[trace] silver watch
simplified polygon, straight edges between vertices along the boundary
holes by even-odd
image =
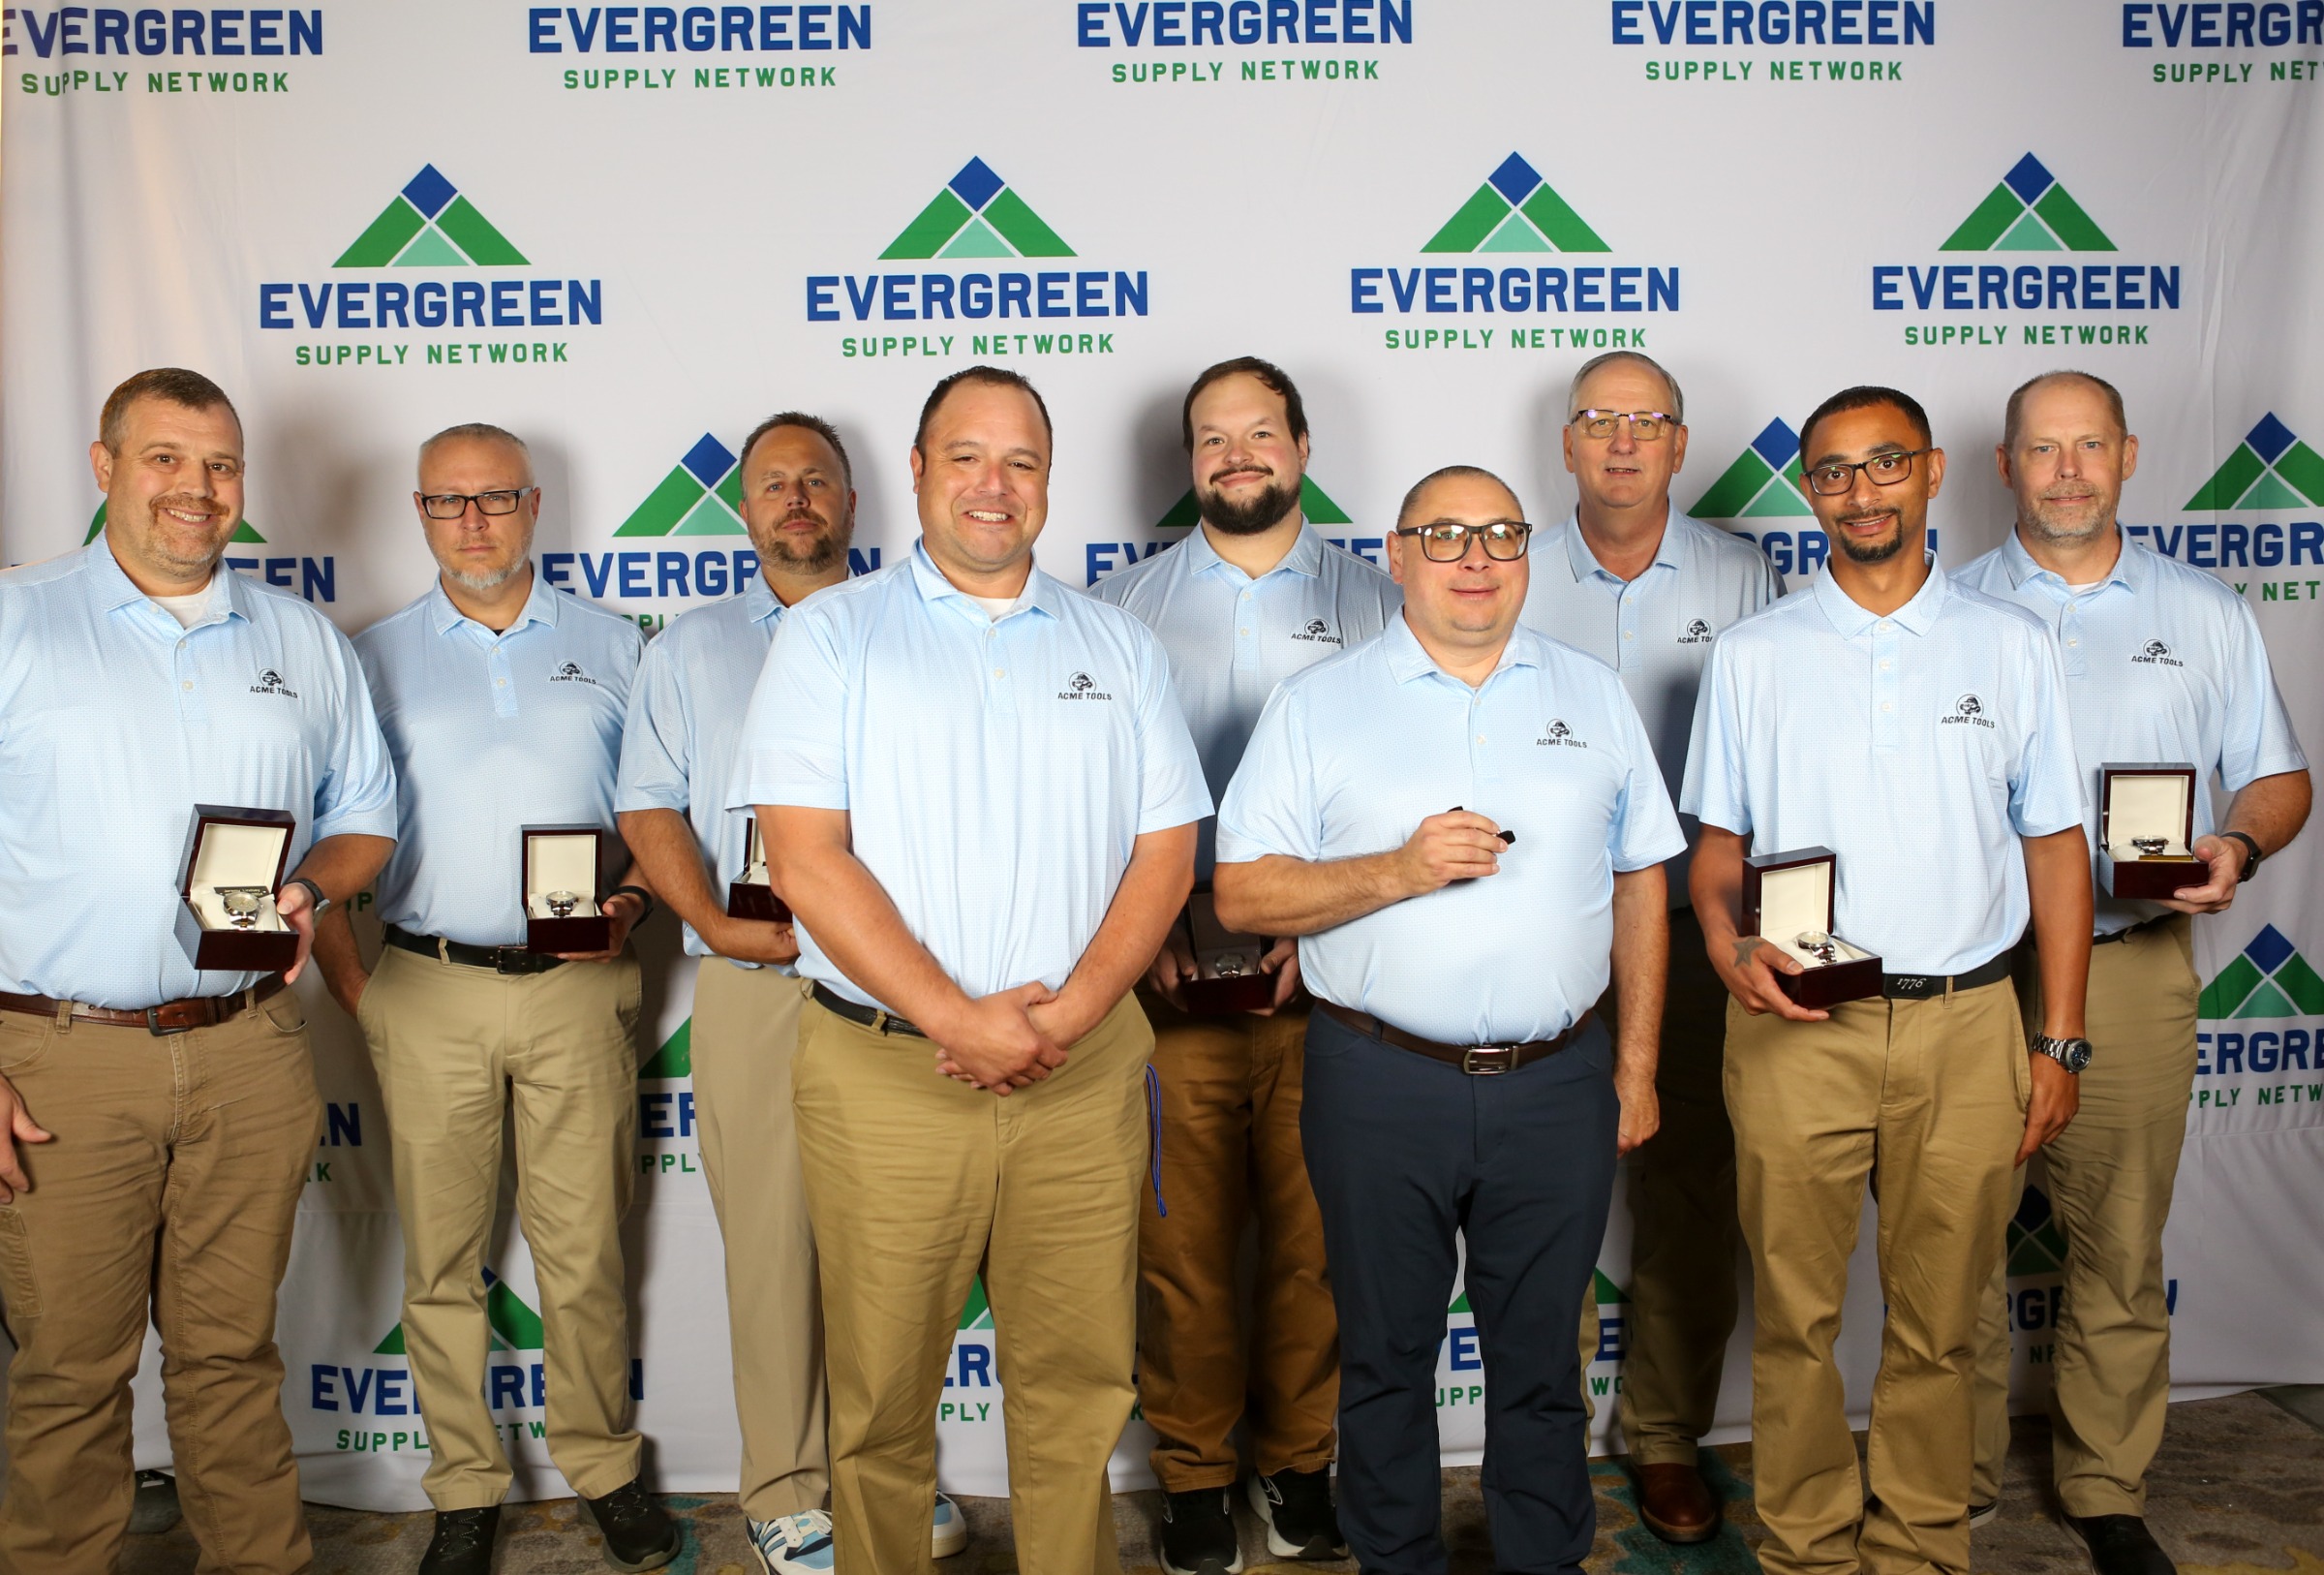
[[[2070,1073],[2079,1074],[2088,1066],[2093,1053],[2091,1042],[2084,1037],[2061,1038],[2037,1034],[2031,1039],[2031,1051],[2054,1060]]]

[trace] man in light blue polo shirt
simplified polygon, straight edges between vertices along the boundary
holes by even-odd
[[[2049,1198],[2066,1238],[2065,1299],[2053,1363],[2053,1459],[2058,1493],[2099,1575],[2170,1575],[2175,1567],[2145,1526],[2145,1474],[2162,1436],[2169,1386],[2169,1315],[2161,1251],[2195,1071],[2198,982],[2192,964],[2191,913],[2226,911],[2244,880],[2300,831],[2311,803],[2309,777],[2250,607],[2220,580],[2128,542],[2116,520],[2123,484],[2135,471],[2138,451],[2116,388],[2088,373],[2038,376],[2011,394],[1996,461],[2017,506],[2013,535],[1960,574],[1959,582],[2027,608],[2051,629],[2065,674],[2076,755],[2089,799],[2084,825],[2095,850],[2101,835],[2099,767],[2112,762],[2186,762],[2196,769],[2188,884],[2169,902],[2124,901],[2097,889],[2088,1027],[2097,1051],[2082,1078],[2078,1114],[2047,1154]],[[1997,1510],[2008,1431],[2009,1327],[2005,1262],[1997,1257],[1983,1305],[1972,1526]],[[2214,818],[2212,780],[2235,795],[2222,821]]]
[[[1684,844],[1643,726],[1613,671],[1521,626],[1528,529],[1515,497],[1491,475],[1463,465],[1428,476],[1403,500],[1390,559],[1405,606],[1382,636],[1287,680],[1269,700],[1221,809],[1216,889],[1221,920],[1250,933],[1299,937],[1302,973],[1318,1002],[1308,1032],[1302,1138],[1324,1226],[1341,1340],[1340,1522],[1360,1566],[1378,1575],[1442,1575],[1434,1365],[1462,1247],[1486,1369],[1488,1441],[1483,1480],[1497,1569],[1578,1570],[1595,1530],[1576,1348],[1567,1338],[1605,1230],[1616,1157],[1655,1130],[1654,1066],[1667,932],[1663,869]],[[1612,973],[1625,1004],[1617,1046],[1591,1011]]]
[[[423,1485],[438,1513],[420,1575],[487,1575],[510,1467],[483,1392],[488,1347],[485,1253],[500,1190],[505,1124],[514,1121],[517,1210],[535,1271],[548,1368],[546,1432],[549,1454],[603,1535],[603,1555],[623,1570],[653,1569],[677,1554],[679,1531],[639,1482],[642,1441],[628,1420],[630,1351],[619,1224],[633,1187],[640,973],[625,942],[651,904],[641,888],[605,881],[629,864],[614,825],[613,794],[627,703],[644,641],[635,625],[544,584],[529,557],[541,501],[524,443],[502,428],[476,423],[447,429],[421,446],[413,504],[441,574],[424,595],[355,640],[398,773],[401,840],[377,888],[386,946],[368,973],[344,916],[318,942],[327,982],[365,1031],[387,1109],[405,1266],[403,1328],[416,1398],[428,1420],[430,1459]],[[612,931],[603,952],[551,956],[526,950],[525,827],[602,827],[596,890],[569,889],[565,904],[601,906]]]
[[[1196,822],[1211,810],[1160,646],[1143,624],[1036,570],[1032,548],[1046,517],[1052,432],[1046,408],[1022,375],[978,365],[939,382],[924,407],[911,457],[923,539],[905,562],[817,594],[783,616],[746,717],[729,805],[758,809],[775,886],[794,910],[810,1002],[803,1008],[793,1080],[803,1168],[819,1254],[827,1343],[836,1567],[842,1575],[928,1568],[937,1405],[954,1333],[981,1261],[1007,1367],[1006,1415],[1017,1560],[1027,1575],[1118,1569],[1107,1462],[1131,1408],[1138,1194],[1147,1160],[1144,1070],[1153,1037],[1131,993],[1191,889]]]
[[[1758,1557],[1777,1575],[1857,1567],[1877,1575],[1967,1574],[1975,1325],[1980,1292],[2003,1241],[2014,1169],[2072,1119],[2075,1073],[2090,1056],[2082,1031],[2091,907],[2082,798],[2056,654],[2030,615],[1952,583],[1925,548],[1927,505],[1943,480],[1943,459],[1917,402],[1892,388],[1861,386],[1831,396],[1802,426],[1803,489],[1836,550],[1817,584],[1733,626],[1717,639],[1699,696],[1681,806],[1701,820],[1691,883],[1709,956],[1731,994],[1724,1076],[1736,1143],[1741,1218],[1755,1271],[1754,1493],[1769,1534]],[[1832,1348],[1867,1184],[1877,1188],[1885,1319],[1866,1498]],[[1756,938],[1738,933],[1745,857],[1818,849],[1837,854],[1830,927]],[[1774,976],[1803,973],[1799,950],[1841,943],[1881,958],[1881,994],[1819,1010],[1796,1005]],[[2031,918],[2038,942],[2045,1018],[2031,1049],[2008,978],[2010,953]]]
[[[1571,383],[1562,452],[1578,490],[1576,511],[1536,542],[1524,622],[1614,666],[1646,726],[1667,785],[1675,797],[1681,783],[1701,668],[1717,633],[1780,597],[1783,582],[1757,545],[1673,510],[1668,491],[1688,450],[1683,393],[1669,372],[1639,352],[1613,351],[1585,361]],[[1709,965],[1687,893],[1685,855],[1667,870],[1672,941],[1656,1081],[1662,1127],[1632,1162],[1633,1225],[1621,1410],[1642,1522],[1663,1539],[1684,1544],[1717,1535],[1719,1503],[1697,1468],[1697,1441],[1715,1423],[1725,1351],[1737,1315],[1737,1224],[1732,1133],[1721,1086],[1726,991]],[[1584,1362],[1599,1346],[1597,1298],[1584,1295]]]
[[[200,373],[166,367],[132,376],[106,402],[90,463],[106,500],[103,536],[77,551],[0,576],[0,1313],[11,1341],[0,1566],[22,1573],[116,1568],[133,1500],[130,1391],[150,1318],[164,1342],[163,1393],[187,1518],[205,1567],[288,1575],[312,1567],[273,1328],[293,1220],[322,1122],[300,1001],[283,987],[303,971],[315,915],[370,882],[395,833],[393,774],[348,640],[308,603],[231,573],[220,561],[243,515],[243,430],[226,393]],[[286,812],[295,817],[274,908],[300,937],[298,961],[285,973],[198,971],[178,938],[181,883],[197,804]]]
[[[1160,1196],[1141,1219],[1140,1410],[1158,1436],[1150,1460],[1166,1496],[1161,1534],[1164,1562],[1186,1575],[1221,1575],[1238,1555],[1229,1499],[1238,1472],[1235,1432],[1248,1426],[1255,1471],[1247,1491],[1276,1558],[1342,1558],[1330,1495],[1339,1359],[1321,1227],[1301,1151],[1299,1119],[1307,1002],[1298,989],[1297,942],[1281,939],[1259,961],[1276,982],[1270,1010],[1191,1015],[1178,986],[1195,965],[1184,925],[1177,927],[1150,970],[1140,999],[1153,1027],[1160,1103]],[[1139,616],[1162,640],[1213,798],[1224,793],[1266,699],[1282,679],[1380,633],[1402,600],[1390,575],[1322,539],[1304,519],[1300,501],[1308,449],[1307,420],[1297,386],[1278,366],[1251,356],[1216,363],[1196,377],[1181,408],[1201,522],[1181,543],[1099,580],[1093,594]],[[1247,1333],[1237,1273],[1244,1236],[1255,1216],[1262,1257]],[[1198,891],[1211,876],[1214,823],[1204,821],[1197,859]]]

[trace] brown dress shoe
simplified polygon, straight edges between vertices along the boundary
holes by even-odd
[[[1717,1536],[1721,1519],[1718,1505],[1697,1468],[1690,1465],[1663,1464],[1636,1467],[1636,1495],[1639,1517],[1650,1530],[1666,1542],[1684,1545],[1705,1542]]]

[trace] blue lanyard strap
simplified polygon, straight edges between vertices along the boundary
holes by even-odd
[[[1150,1160],[1150,1175],[1159,1218],[1167,1219],[1168,1211],[1163,1195],[1162,1175],[1162,1123],[1160,1084],[1157,1071],[1150,1063],[1146,1069],[1146,1083],[1149,1108]]]

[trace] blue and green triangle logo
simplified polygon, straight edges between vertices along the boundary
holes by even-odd
[[[492,1351],[531,1351],[543,1349],[543,1325],[539,1314],[523,1301],[487,1267],[483,1273],[487,1287],[486,1306]],[[373,1354],[401,1356],[407,1354],[403,1328],[399,1321],[374,1348]]]
[[[880,256],[882,260],[900,260],[1073,257],[1077,254],[980,158],[972,157]]]
[[[690,1077],[690,1015],[639,1069],[639,1080],[677,1079]]]
[[[412,178],[355,241],[334,262],[333,267],[353,268],[527,264],[528,260],[430,163]]]
[[[1593,1269],[1592,1290],[1595,1301],[1601,1308],[1628,1304],[1628,1294],[1600,1270]],[[1465,1287],[1448,1308],[1448,1314],[1474,1314]]]
[[[1810,515],[1812,511],[1799,489],[1801,471],[1798,435],[1779,417],[1766,426],[1688,510],[1697,518],[1727,520],[1745,518]]]
[[[2006,1274],[2011,1279],[2063,1273],[2067,1246],[2045,1192],[2030,1185],[2025,1189],[2018,1208],[2005,1231]]]
[[[2031,151],[2023,157],[1939,249],[1945,251],[2032,251],[2112,252],[2118,248]]]
[[[980,1276],[973,1279],[968,1296],[958,1324],[958,1329],[962,1331],[994,1329],[994,1323],[987,1294]]]
[[[2324,979],[2272,923],[2265,925],[2203,990],[2198,1004],[2198,1015],[2207,1020],[2251,1019],[2324,1016]]]
[[[741,485],[738,457],[713,435],[706,432],[614,533],[618,537],[649,537],[748,534],[740,514]]]
[[[2217,510],[2301,507],[2324,504],[2324,458],[2288,429],[2272,412],[2258,422],[2210,479],[2185,506],[2189,510]]]
[[[1306,522],[1317,525],[1342,525],[1354,523],[1351,516],[1342,509],[1309,477],[1303,477],[1300,489],[1300,506]],[[1200,521],[1200,510],[1194,491],[1190,487],[1156,523],[1157,528],[1191,528]]]
[[[1423,253],[1609,252],[1610,248],[1520,155],[1514,151],[1422,249]]]
[[[264,543],[265,539],[254,529],[248,520],[243,519],[229,540],[233,543]],[[104,530],[108,503],[101,503],[93,516],[84,539],[83,545],[93,542]]]

